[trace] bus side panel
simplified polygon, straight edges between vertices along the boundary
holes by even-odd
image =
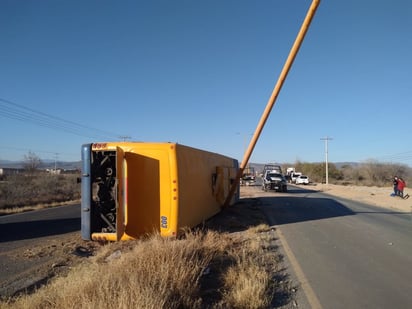
[[[82,163],[82,168],[81,191],[81,237],[85,240],[91,240],[91,178],[90,176],[91,172],[91,144],[84,144],[81,149]]]
[[[221,211],[224,200],[229,192],[230,186],[234,179],[230,177],[234,175],[237,168],[237,161],[231,158],[218,154],[197,149],[177,144],[177,165],[179,176],[179,229],[186,226],[193,227],[199,224]],[[233,198],[232,203],[237,199]]]

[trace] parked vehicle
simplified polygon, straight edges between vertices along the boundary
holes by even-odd
[[[295,181],[295,182],[297,185],[300,184],[309,184],[309,177],[305,175],[301,175],[297,177]]]
[[[247,186],[255,183],[256,179],[255,175],[255,171],[253,167],[247,167],[244,171],[242,176],[240,180],[240,184],[242,185],[246,185]]]
[[[291,175],[295,172],[295,168],[293,167],[289,167],[286,169],[286,173],[285,177],[288,183],[289,182],[290,184],[291,180]]]
[[[303,174],[300,172],[295,172],[291,174],[291,177],[290,182],[292,183],[296,183],[296,179],[301,175]]]
[[[274,190],[280,192],[287,192],[287,182],[284,176],[281,174],[276,170],[267,170],[263,178],[262,186],[262,190],[266,191],[269,190]]]
[[[268,163],[267,165],[266,163],[263,169],[263,177],[267,171],[275,171],[280,174],[283,174],[282,171],[281,165],[274,163]]]

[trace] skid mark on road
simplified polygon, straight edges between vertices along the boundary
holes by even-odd
[[[314,309],[323,309],[315,293],[309,283],[298,262],[295,256],[289,246],[279,227],[277,225],[276,230],[278,235],[285,252],[292,267],[298,279],[301,284],[303,290],[310,305]]]

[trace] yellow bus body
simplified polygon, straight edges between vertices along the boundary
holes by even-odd
[[[112,241],[134,239],[146,234],[158,231],[162,236],[175,237],[186,227],[193,227],[201,223],[219,212],[228,194],[238,169],[238,160],[218,154],[174,143],[113,142],[88,144],[82,146],[83,169],[82,184],[82,238],[87,239]],[[237,193],[231,201],[231,205],[239,199]]]

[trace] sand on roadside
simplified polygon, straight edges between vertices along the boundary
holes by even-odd
[[[309,189],[326,193],[335,196],[345,198],[380,207],[391,209],[393,209],[404,212],[412,212],[412,197],[408,199],[403,199],[396,196],[390,196],[393,192],[393,187],[374,187],[348,185],[350,186],[327,184],[318,184],[305,186]],[[405,187],[404,195],[408,194],[408,189]]]

